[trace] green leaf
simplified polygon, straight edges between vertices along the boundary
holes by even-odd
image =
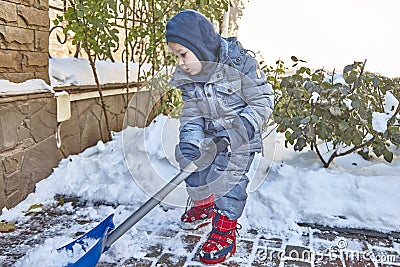
[[[292,134],[288,131],[285,132],[285,137],[288,142],[292,145],[293,145],[294,141],[292,137]]]
[[[344,67],[343,72],[346,73],[352,71],[354,67],[352,66],[354,65],[348,65]]]
[[[315,74],[313,74],[311,80],[312,78],[312,81],[316,82],[320,80],[321,77],[319,75]]]
[[[311,115],[311,121],[314,123],[316,123],[320,121],[320,117],[319,117],[315,115]]]
[[[381,84],[381,80],[375,76],[373,79],[373,86],[376,87],[377,87]]]
[[[311,89],[313,87],[313,83],[310,81],[308,81],[304,84],[304,88],[307,90]]]
[[[391,152],[386,148],[385,149],[383,152],[384,159],[388,162],[392,162],[393,158],[393,153]]]
[[[44,207],[43,206],[43,204],[39,203],[38,204],[34,204],[29,207],[28,210],[29,211],[30,211]]]
[[[317,132],[317,134],[320,139],[325,141],[328,135],[326,128],[320,128]]]
[[[353,74],[349,75],[349,76],[345,78],[346,83],[351,84],[353,84],[357,79],[358,77],[356,76],[358,75]]]
[[[311,118],[309,117],[307,117],[303,119],[300,121],[300,124],[306,124],[310,122],[311,120]]]
[[[299,127],[297,128],[296,128],[294,132],[292,134],[292,138],[296,139],[300,137],[300,135],[301,137],[303,133],[303,129]]]
[[[356,109],[360,107],[361,107],[361,101],[357,99],[358,100],[354,100],[351,102],[351,106]]]
[[[298,60],[296,56],[291,56],[291,60],[295,62],[299,61]]]
[[[35,204],[31,205],[26,213],[26,215],[33,214],[37,213],[42,211],[43,204],[39,203],[40,204]]]
[[[368,160],[370,159],[369,151],[367,150],[363,151],[358,151],[357,153],[363,157],[363,159]]]
[[[357,146],[361,145],[362,143],[362,139],[361,135],[357,132],[356,132],[352,135],[353,139],[352,137],[352,143]]]
[[[342,114],[342,112],[340,108],[338,107],[331,107],[329,110],[332,115],[335,116],[341,116]]]
[[[373,145],[373,151],[377,157],[379,157],[383,154],[385,149],[386,149],[384,145],[380,143],[378,144]]]
[[[303,137],[299,137],[301,138],[298,138],[296,143],[294,147],[294,150],[297,151],[301,151],[306,145],[306,141]]]
[[[324,81],[321,85],[326,88],[332,88],[332,84]]]
[[[342,95],[345,96],[349,94],[350,92],[350,88],[347,86],[342,86],[344,87],[340,87],[340,89],[339,89]]]
[[[348,123],[344,121],[342,121],[338,123],[339,130],[342,131],[346,131],[349,127]]]
[[[286,77],[282,79],[280,86],[283,88],[283,87],[287,87],[289,84],[291,79],[290,77]]]
[[[298,72],[298,73],[303,74],[303,73],[307,73],[308,69],[305,67],[301,67]]]
[[[358,113],[363,120],[368,120],[368,111],[365,107],[361,107],[358,109]]]

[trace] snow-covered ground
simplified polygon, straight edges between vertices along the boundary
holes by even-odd
[[[346,227],[377,230],[383,232],[398,231],[400,227],[400,149],[391,147],[395,155],[392,164],[381,159],[365,160],[356,153],[336,159],[329,169],[324,169],[314,151],[294,152],[292,148],[285,148],[283,134],[271,134],[264,142],[265,156],[258,155],[249,174],[251,181],[248,190],[249,196],[247,205],[240,222],[244,231],[255,229],[260,232],[281,236],[285,239],[296,240],[296,235],[301,235],[301,228],[297,223],[307,223],[335,227]],[[37,184],[35,192],[13,209],[3,209],[0,221],[27,221],[26,212],[34,205],[57,206],[56,195],[72,196],[89,203],[106,203],[110,205],[90,205],[77,209],[69,202],[56,208],[71,214],[71,219],[82,217],[91,222],[85,229],[89,229],[111,214],[115,214],[114,221],[117,226],[178,172],[173,151],[178,139],[178,120],[159,115],[146,129],[130,127],[118,133],[114,133],[113,140],[105,144],[101,142],[79,154],[70,156],[62,161],[50,176]],[[48,91],[52,92],[53,86],[94,84],[87,59],[56,59],[52,58],[50,66],[51,87],[40,80],[32,80],[22,84],[14,84],[7,81],[0,81],[0,94],[6,95]],[[81,226],[71,224],[68,228],[62,227],[61,236],[45,239],[40,245],[29,250],[15,266],[31,266],[39,261],[42,266],[60,266],[65,264],[66,255],[55,250],[76,238],[75,233],[82,231]],[[187,201],[186,189],[181,184],[162,204],[162,208],[157,207],[139,223],[143,228],[155,226],[179,231],[178,221]],[[110,262],[135,256],[140,257],[143,252],[141,245],[151,244],[153,240],[135,227],[115,243],[102,257]],[[102,84],[125,80],[124,65],[120,63],[97,62]],[[385,94],[385,113],[374,113],[374,129],[381,132],[386,130],[386,120],[393,115],[388,112],[400,103],[392,94]],[[174,253],[184,252],[183,243],[164,244],[166,248],[174,247]],[[131,80],[136,80],[135,73],[129,73]]]
[[[266,139],[264,144],[266,149],[265,157],[258,156],[250,173],[252,180],[249,189],[249,197],[243,216],[239,219],[244,231],[251,229],[283,236],[294,236],[301,231],[297,223],[303,222],[336,227],[347,227],[378,230],[385,232],[399,230],[400,208],[400,161],[398,149],[393,163],[387,163],[379,159],[366,161],[356,154],[337,159],[329,169],[324,169],[313,151],[293,152],[292,148],[284,148],[284,136],[277,134]],[[62,161],[50,176],[36,185],[36,190],[15,208],[3,210],[0,221],[24,220],[25,213],[33,204],[54,205],[56,195],[71,195],[90,202],[112,203],[115,207],[109,206],[89,207],[75,211],[93,222],[99,221],[111,214],[115,214],[114,223],[118,225],[165,183],[178,173],[173,155],[173,149],[177,141],[178,120],[159,115],[146,129],[130,127],[114,135],[113,140],[105,144],[101,142],[79,154],[70,156]],[[139,223],[143,226],[151,227],[155,225],[167,228],[178,229],[178,221],[186,203],[187,197],[183,184],[168,197],[162,208],[157,207]],[[65,230],[65,236],[47,239],[42,245],[31,249],[15,266],[26,266],[39,260],[45,267],[65,262],[65,255],[54,250],[73,240],[78,228],[72,227]],[[140,253],[140,243],[147,237],[141,233],[141,240],[138,240],[138,231],[134,226],[130,231],[114,244],[102,257],[113,259],[127,258]],[[60,208],[74,212],[73,207],[68,203]],[[178,253],[182,244],[174,244]],[[40,255],[48,255],[45,259]]]

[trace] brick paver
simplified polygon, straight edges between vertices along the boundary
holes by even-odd
[[[254,229],[248,231],[240,230],[239,234],[236,253],[225,262],[217,266],[280,267],[287,267],[291,266],[300,267],[346,267],[350,266],[357,267],[371,266],[376,267],[391,267],[400,266],[400,233],[396,232],[388,233],[375,232],[370,230],[329,228],[313,225],[301,224],[302,235],[296,234],[296,242],[292,243],[288,240],[290,233],[285,233],[284,237],[278,236],[265,232],[260,232]],[[195,267],[204,266],[199,260],[199,248],[206,238],[211,226],[195,231],[180,231],[177,226],[162,225],[155,229],[146,229],[146,225],[142,226],[136,231],[145,233],[149,240],[154,240],[151,244],[142,246],[144,253],[140,253],[141,257],[137,258],[131,258],[122,262],[106,262],[101,259],[98,265],[100,267],[123,266],[170,266]],[[17,223],[15,232],[5,233],[0,233],[0,266],[12,266],[15,261],[26,253],[29,248],[34,246],[53,236],[62,234],[66,227],[71,221],[71,215],[47,211],[41,214],[31,215],[30,219],[25,222]],[[180,247],[180,252],[176,251],[176,247]]]

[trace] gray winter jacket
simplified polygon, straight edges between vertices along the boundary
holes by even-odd
[[[180,121],[180,142],[193,144],[199,147],[201,142],[205,137],[220,136],[228,136],[229,129],[231,129],[233,120],[239,116],[245,117],[251,124],[255,131],[255,135],[246,148],[249,152],[258,152],[262,150],[262,126],[271,114],[273,107],[273,92],[271,86],[265,82],[265,76],[259,69],[258,64],[254,57],[250,55],[234,37],[226,39],[221,37],[220,57],[219,61],[215,69],[208,82],[196,82],[178,66],[175,71],[170,83],[181,90],[184,104]]]

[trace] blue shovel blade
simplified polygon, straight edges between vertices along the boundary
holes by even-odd
[[[75,262],[69,264],[65,267],[95,267],[98,262],[103,251],[108,250],[105,247],[105,243],[107,235],[110,231],[114,229],[113,218],[114,214],[111,214],[94,228],[88,232],[77,239],[68,244],[62,247],[57,250],[66,250],[73,251],[77,246],[81,248],[86,253]],[[88,244],[87,240],[92,240],[94,239],[98,241],[88,250]]]

